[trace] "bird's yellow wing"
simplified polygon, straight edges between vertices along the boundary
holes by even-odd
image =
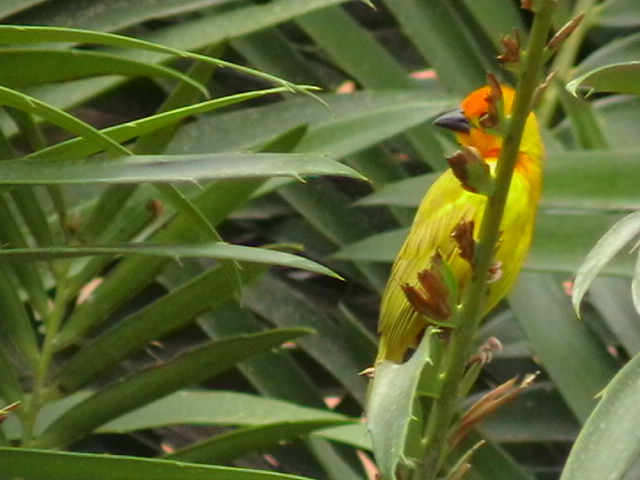
[[[476,240],[488,197],[465,190],[450,170],[446,171],[432,186],[424,197],[409,234],[394,263],[389,281],[383,294],[379,326],[380,344],[377,362],[385,358],[401,364],[408,349],[416,344],[430,319],[416,312],[407,299],[403,287],[418,287],[418,273],[430,269],[434,255],[438,254],[445,258],[462,294],[472,274],[470,263],[459,256],[457,242],[451,236],[459,222],[473,220],[475,225],[474,236]],[[503,298],[514,283],[530,245],[541,184],[541,162],[545,152],[535,117],[532,113],[527,120],[503,216],[500,239],[496,252],[496,274],[489,284],[485,314]],[[490,113],[491,101],[495,94],[493,86],[485,86],[469,94],[463,101],[460,109],[438,117],[436,124],[454,131],[461,144],[474,149],[494,171],[502,148],[502,136],[484,128],[483,118]],[[515,93],[511,87],[501,86],[505,115],[510,113]],[[450,299],[458,303],[460,298]]]
[[[529,162],[531,167],[536,169],[536,173],[517,167],[512,180],[501,226],[501,235],[495,258],[501,265],[501,274],[498,280],[491,284],[489,296],[484,314],[493,308],[511,289],[526,258],[532,240],[538,201],[540,194],[540,165]],[[532,175],[539,180],[535,181],[530,180]]]
[[[471,265],[460,257],[457,245],[451,234],[461,221],[473,220],[475,224],[474,236],[476,240],[486,205],[486,197],[466,191],[450,171],[446,171],[431,187],[422,201],[409,234],[393,265],[390,278],[382,298],[379,328],[381,338],[378,360],[387,359],[401,363],[408,349],[414,346],[428,324],[427,319],[414,310],[401,287],[405,285],[418,286],[418,273],[430,267],[432,258],[437,252],[446,260],[462,292],[471,277]],[[530,245],[539,190],[529,180],[526,172],[515,171],[501,227],[501,236],[496,255],[500,268],[497,280],[491,284],[485,312],[493,308],[506,294],[514,283]]]
[[[408,348],[412,347],[427,325],[426,320],[419,315],[409,303],[401,287],[405,285],[416,286],[418,273],[430,267],[432,258],[438,251],[448,263],[459,285],[464,283],[470,274],[470,265],[456,254],[457,246],[451,235],[458,224],[463,220],[477,220],[484,210],[486,197],[468,192],[461,187],[459,182],[450,171],[446,171],[431,187],[422,201],[409,234],[394,263],[389,281],[383,295],[380,317],[379,329],[381,340],[378,359],[386,358],[401,363]]]

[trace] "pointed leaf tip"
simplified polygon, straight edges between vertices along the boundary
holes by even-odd
[[[572,298],[572,303],[575,311],[579,316],[579,306],[586,292],[595,278],[605,265],[627,244],[635,237],[640,234],[640,211],[631,214],[625,217],[616,223],[606,232],[589,253],[577,272],[573,287]]]

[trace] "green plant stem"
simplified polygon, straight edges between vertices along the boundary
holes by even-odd
[[[2,428],[0,428],[0,446],[7,447],[5,446],[10,446],[10,442]]]
[[[522,70],[518,80],[516,97],[497,165],[495,190],[488,200],[481,226],[474,261],[475,266],[472,279],[463,293],[462,301],[457,315],[458,327],[453,329],[440,370],[442,389],[439,397],[435,399],[428,418],[424,439],[425,453],[421,463],[412,474],[412,480],[435,480],[442,465],[447,448],[447,439],[454,416],[458,410],[460,397],[459,385],[463,377],[476,333],[480,323],[487,299],[487,286],[490,269],[493,263],[500,234],[500,227],[526,121],[531,109],[533,97],[541,78],[546,44],[556,0],[542,0],[534,21],[528,44],[522,60]]]
[[[45,320],[45,334],[43,343],[34,374],[34,383],[32,392],[25,403],[24,408],[23,436],[21,442],[23,447],[28,447],[34,439],[36,420],[41,408],[47,399],[50,392],[47,388],[47,378],[55,350],[55,344],[54,340],[58,333],[63,320],[67,305],[68,297],[64,282],[58,286],[56,297],[53,306]]]
[[[0,160],[15,158],[16,154],[8,139],[2,130],[0,130]]]
[[[556,78],[558,81],[551,84],[547,90],[544,103],[540,107],[538,114],[538,119],[541,125],[548,126],[552,120],[553,115],[560,100],[560,94],[561,82],[567,81],[585,37],[592,25],[592,20],[597,11],[596,5],[599,0],[579,0],[574,7],[572,13],[572,18],[581,13],[586,14],[581,23],[564,42],[560,50],[553,60],[550,71],[556,71]]]

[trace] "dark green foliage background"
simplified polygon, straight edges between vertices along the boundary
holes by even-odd
[[[510,0],[397,0],[365,2],[330,0],[136,0],[5,0],[0,3],[2,24],[59,26],[122,34],[178,49],[202,53],[267,72],[291,82],[322,87],[317,97],[276,91],[221,108],[209,105],[174,117],[151,132],[142,128],[144,121],[118,129],[118,125],[205,100],[194,81],[206,84],[212,98],[274,87],[274,80],[233,68],[212,66],[146,49],[71,38],[0,37],[0,86],[35,97],[98,128],[113,127],[113,139],[139,156],[117,164],[98,153],[119,148],[103,138],[45,148],[70,137],[73,123],[40,123],[49,114],[0,91],[2,158],[19,158],[0,163],[0,242],[23,256],[0,256],[0,393],[5,404],[21,402],[1,426],[0,477],[63,479],[187,478],[272,479],[301,475],[319,479],[354,480],[367,478],[361,458],[368,455],[368,438],[360,420],[368,385],[361,373],[374,360],[378,297],[417,203],[455,145],[451,138],[435,130],[428,121],[482,83],[488,69],[508,83],[511,77],[496,64],[501,36],[517,28],[524,37],[531,17]],[[602,64],[640,59],[640,4],[635,0],[559,0],[556,28],[580,11],[588,13],[584,23],[550,64],[559,72],[538,110],[548,153],[535,243],[520,281],[508,301],[487,319],[477,343],[494,334],[504,347],[480,378],[477,395],[512,377],[540,370],[540,379],[519,400],[496,413],[475,433],[488,441],[475,457],[473,479],[556,479],[575,436],[597,403],[595,396],[627,360],[640,351],[640,322],[629,293],[634,261],[624,253],[614,259],[595,282],[578,321],[566,289],[587,252],[614,222],[638,206],[638,98],[600,93],[585,100],[573,97],[561,88],[566,82]],[[258,246],[274,244],[328,267],[345,279],[325,276],[320,266],[268,251],[206,250],[218,236],[233,245]],[[84,285],[98,277],[102,281],[87,300],[75,302]],[[155,252],[134,251],[131,241],[159,244]],[[273,152],[273,157],[234,156],[233,152]],[[134,163],[164,161],[147,172]],[[80,247],[96,250],[69,258]],[[41,163],[24,164],[29,153]],[[255,262],[280,265],[270,269]]]

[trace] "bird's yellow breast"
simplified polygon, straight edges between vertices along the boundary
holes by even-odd
[[[470,263],[459,255],[458,246],[451,233],[463,221],[473,221],[475,225],[475,239],[484,214],[487,196],[465,190],[451,171],[445,171],[430,188],[421,202],[410,231],[393,265],[390,277],[382,298],[379,327],[381,337],[377,362],[387,358],[398,363],[403,361],[408,349],[416,344],[429,322],[428,318],[416,312],[405,296],[403,286],[418,287],[418,273],[431,267],[432,258],[438,253],[446,260],[457,282],[459,291],[463,292],[472,274]],[[535,115],[530,114],[527,120],[502,220],[500,242],[495,253],[499,272],[489,286],[489,295],[485,313],[495,306],[511,288],[524,261],[531,242],[537,206],[541,190],[541,164],[544,152]],[[445,115],[439,118],[455,119],[454,123],[441,125],[455,131],[460,143],[476,150],[494,171],[502,145],[502,138],[490,129],[484,129],[482,120],[489,110],[491,97],[496,95],[488,85],[473,92],[463,100],[460,111],[453,111],[453,118]],[[505,115],[509,115],[515,92],[510,87],[501,86]]]
[[[488,197],[464,190],[451,171],[445,171],[431,187],[425,196],[416,214],[411,230],[394,263],[389,281],[382,297],[379,330],[381,334],[381,343],[378,359],[388,359],[399,363],[403,361],[406,351],[415,344],[427,325],[426,320],[417,313],[409,303],[401,287],[405,285],[417,286],[418,273],[430,267],[432,256],[438,251],[448,263],[461,292],[469,281],[472,271],[469,263],[460,257],[452,232],[461,221],[473,220],[476,226],[474,234],[476,239]],[[510,290],[524,261],[530,245],[535,220],[536,208],[540,194],[540,164],[536,163],[515,170],[501,226],[501,237],[496,256],[501,271],[497,280],[490,284],[490,291],[485,314],[494,307]],[[531,158],[523,158],[522,161],[531,162]]]

